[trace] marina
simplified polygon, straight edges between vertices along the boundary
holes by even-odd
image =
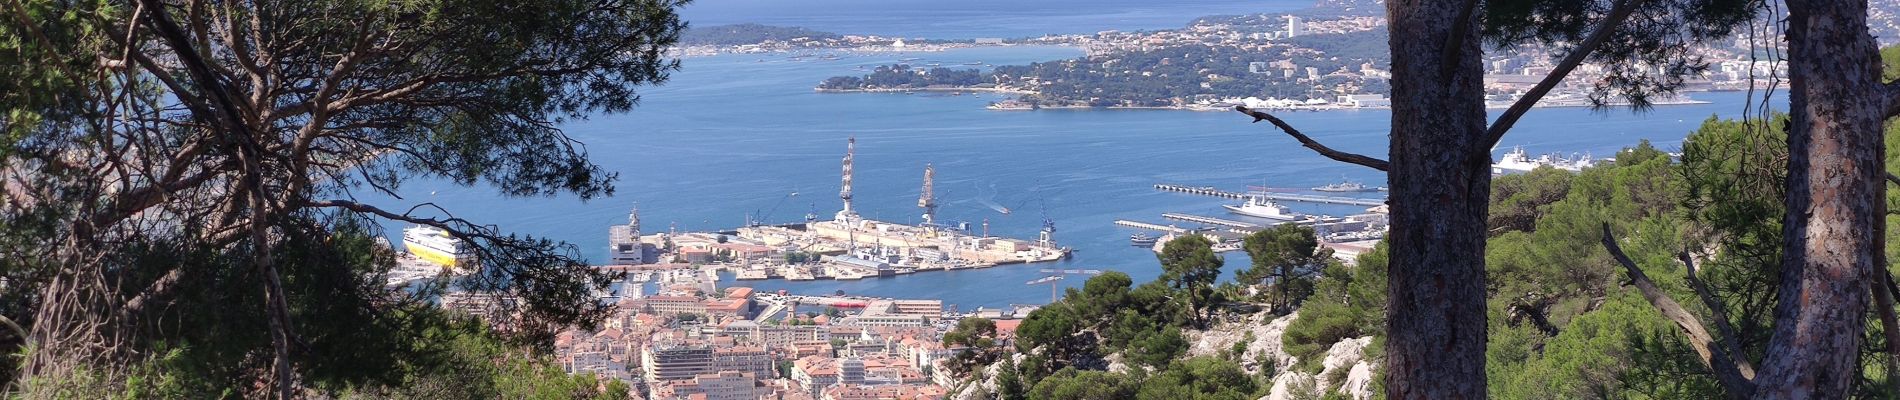
[[[1385,200],[1348,197],[1262,192],[1246,193],[1221,190],[1210,186],[1192,186],[1173,184],[1156,184],[1152,187],[1158,190],[1224,198],[1244,200],[1250,197],[1257,197],[1280,201],[1302,202],[1311,203],[1364,206],[1376,206],[1385,204]]]

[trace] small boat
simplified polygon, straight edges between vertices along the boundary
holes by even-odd
[[[1144,247],[1153,245],[1157,241],[1156,237],[1143,233],[1137,233],[1130,236],[1131,245],[1139,247]]]

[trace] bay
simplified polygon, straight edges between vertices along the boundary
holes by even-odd
[[[1255,0],[1249,1],[1181,0],[1158,1],[1146,0],[853,0],[699,0],[680,9],[681,17],[697,26],[749,23],[801,27],[844,34],[866,34],[912,38],[965,39],[984,37],[1030,37],[1048,34],[1084,34],[1107,30],[1147,30],[1181,28],[1196,17],[1293,11],[1314,5],[1313,0]]]
[[[603,168],[621,174],[616,196],[585,202],[572,198],[499,198],[491,187],[461,187],[438,181],[416,181],[402,188],[405,199],[367,198],[371,203],[403,209],[420,202],[434,202],[460,216],[515,232],[572,242],[591,260],[605,258],[607,226],[624,223],[628,208],[638,203],[646,232],[726,229],[742,225],[749,213],[765,214],[769,222],[795,222],[811,211],[825,219],[839,208],[838,177],[846,137],[857,137],[855,205],[864,216],[899,222],[915,221],[923,166],[935,164],[941,219],[988,223],[993,235],[1034,239],[1045,215],[1058,226],[1057,241],[1078,251],[1069,261],[852,281],[756,281],[735,284],[807,294],[846,293],[899,298],[940,298],[963,309],[1048,302],[1050,287],[1024,285],[1050,267],[1120,270],[1142,283],[1161,271],[1151,252],[1127,243],[1134,230],[1113,225],[1116,218],[1160,222],[1164,211],[1226,217],[1221,199],[1155,191],[1154,183],[1176,183],[1242,190],[1249,184],[1306,189],[1346,179],[1383,186],[1377,171],[1326,160],[1264,124],[1254,124],[1238,113],[1159,110],[1078,110],[992,111],[982,107],[1006,96],[884,93],[825,94],[810,90],[820,80],[912,56],[950,65],[976,61],[1007,64],[1075,57],[1080,50],[1060,47],[988,47],[933,53],[853,54],[837,60],[792,61],[783,55],[729,55],[686,59],[667,85],[644,90],[641,105],[628,114],[599,116],[563,126]],[[1528,152],[1590,153],[1604,157],[1644,139],[1673,152],[1687,133],[1711,116],[1739,117],[1747,105],[1747,93],[1692,93],[1709,104],[1657,107],[1645,113],[1567,108],[1535,109],[1506,137],[1496,155],[1520,145]],[[1323,142],[1346,151],[1384,156],[1390,117],[1384,109],[1284,113],[1283,118]],[[1358,212],[1359,207],[1292,205],[1299,212],[1340,215]],[[1230,253],[1227,273],[1247,267],[1244,254]],[[1008,215],[997,213],[980,199],[1015,209]],[[1063,287],[1079,286],[1081,279],[1071,279]]]

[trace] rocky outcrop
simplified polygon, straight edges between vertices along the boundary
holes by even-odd
[[[1256,313],[1244,317],[1239,321],[1222,322],[1209,331],[1187,331],[1188,340],[1192,344],[1188,351],[1188,357],[1203,356],[1220,356],[1233,349],[1236,343],[1247,339],[1246,353],[1238,357],[1239,364],[1250,373],[1261,373],[1263,357],[1274,362],[1273,369],[1281,372],[1298,360],[1283,350],[1282,338],[1287,327],[1297,317],[1297,313],[1275,318],[1266,313]]]
[[[1373,395],[1372,386],[1374,375],[1371,364],[1364,361],[1354,363],[1345,380],[1337,390],[1339,393],[1346,394],[1357,400],[1371,399]]]
[[[1343,377],[1352,366],[1364,358],[1364,347],[1371,342],[1372,338],[1368,336],[1359,338],[1341,340],[1333,345],[1327,353],[1321,364],[1323,368],[1318,377],[1318,387],[1330,388],[1334,384],[1340,382],[1331,382],[1334,377]]]
[[[1314,380],[1311,375],[1303,372],[1292,371],[1279,374],[1274,378],[1268,395],[1260,400],[1289,400],[1301,398],[1307,398],[1314,393]]]
[[[957,387],[955,392],[949,394],[947,398],[958,400],[991,400],[997,391],[998,386],[996,378],[1003,363],[997,361],[976,372],[981,379],[980,381],[970,382]],[[1019,353],[1012,353],[1010,357],[1013,364],[1020,364],[1026,356]]]

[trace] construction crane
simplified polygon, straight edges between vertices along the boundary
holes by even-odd
[[[933,193],[934,179],[934,166],[928,163],[925,168],[921,194],[917,205],[925,211],[922,216],[923,224],[927,229],[934,229],[935,223],[936,213],[938,205]]]
[[[770,208],[762,213],[755,210],[754,215],[748,217],[750,220],[746,226],[758,226],[766,223],[770,218],[783,203],[790,198],[798,196],[800,193],[795,190],[782,197]]]
[[[1043,269],[1039,271],[1050,275],[1026,282],[1026,285],[1032,285],[1049,284],[1051,288],[1051,304],[1060,299],[1058,290],[1060,281],[1066,278],[1067,275],[1100,275],[1104,271],[1091,269]]]

